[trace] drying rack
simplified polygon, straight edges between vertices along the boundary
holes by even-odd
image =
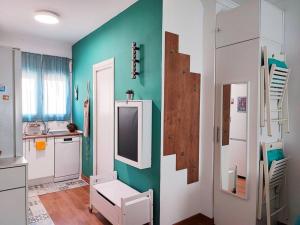
[[[277,161],[273,161],[270,168],[268,164],[268,152],[273,150],[282,149],[283,151],[283,146],[282,142],[278,142],[274,143],[262,143],[263,161],[260,161],[260,167],[259,190],[259,198],[258,215],[258,219],[261,220],[262,218],[262,214],[263,206],[266,205],[266,209],[267,225],[272,225],[272,218],[287,208],[287,195],[282,191],[286,189],[286,181],[287,175],[288,157]]]
[[[265,122],[267,122],[267,130],[268,136],[272,136],[272,129],[271,123],[275,122],[279,124],[280,128],[285,132],[289,133],[288,98],[288,93],[287,93],[289,74],[290,73],[289,69],[280,67],[275,64],[270,65],[269,60],[268,54],[267,47],[263,47],[263,64],[261,68],[261,114],[261,127],[265,127]],[[277,118],[272,118],[272,113],[276,113],[278,114]]]

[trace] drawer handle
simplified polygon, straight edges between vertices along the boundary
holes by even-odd
[[[74,139],[70,138],[64,138],[64,141],[72,141]]]

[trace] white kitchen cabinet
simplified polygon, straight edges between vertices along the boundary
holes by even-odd
[[[26,159],[26,155],[29,150],[29,146],[30,140],[26,139],[24,140],[23,141],[23,155]]]
[[[16,158],[10,158],[0,159],[0,225],[27,225],[27,164],[26,160],[22,157],[18,157]]]
[[[54,138],[38,138],[34,139],[29,139],[29,144],[25,147],[26,151],[25,156],[28,161],[28,179],[31,180],[43,178],[52,177],[54,176]],[[36,141],[46,141],[46,146],[45,150],[39,151],[37,151],[35,145]]]
[[[4,215],[0,220],[0,224],[5,225],[17,225],[26,224],[26,201],[25,196],[26,190],[23,186],[23,188],[13,189],[14,190],[0,192],[0,215]]]

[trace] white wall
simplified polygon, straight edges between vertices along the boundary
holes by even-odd
[[[72,58],[72,45],[73,44],[60,41],[53,40],[42,38],[35,36],[27,35],[23,34],[13,33],[4,32],[0,30],[0,46],[7,46],[21,49],[21,51],[43,54],[58,56]]]
[[[289,206],[290,212],[291,224],[295,224],[294,223],[296,216],[300,216],[300,181],[299,183],[300,177],[300,146],[299,142],[300,130],[300,106],[299,102],[300,90],[299,86],[300,82],[300,47],[299,43],[300,35],[300,23],[299,25],[300,17],[300,0],[287,0],[287,6],[285,12],[285,18],[286,40],[285,44],[286,46],[286,52],[287,62],[292,71],[289,82],[288,91],[289,95],[290,129],[290,134],[285,134],[284,136],[285,150],[290,158],[289,162],[288,179],[288,183],[289,189],[288,193],[289,197]]]
[[[213,150],[214,92],[214,61],[216,2],[213,0],[190,0],[188,4],[184,1],[180,0],[163,0],[163,31],[167,31],[179,34],[180,52],[191,55],[191,72],[202,73],[201,86],[201,105],[200,156],[199,165],[200,171],[199,182],[187,185],[187,170],[176,171],[175,167],[176,163],[175,156],[162,156],[161,161],[161,211],[160,215],[162,225],[170,225],[187,218],[196,214],[201,213],[209,217],[213,217]],[[163,41],[163,60],[164,58],[164,39]],[[164,75],[164,61],[163,63],[163,77]]]

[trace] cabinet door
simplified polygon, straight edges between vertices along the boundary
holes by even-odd
[[[222,156],[224,153],[220,139],[216,138],[215,144],[214,163],[214,224],[225,225],[237,224],[250,225],[256,224],[257,176],[258,160],[257,156],[258,148],[257,131],[258,133],[258,95],[259,91],[258,80],[258,73],[260,66],[260,41],[257,39],[222,48],[217,49],[216,54],[216,80],[215,117],[216,135],[217,137],[217,130],[222,129],[222,112],[223,84],[235,84],[248,83],[248,106],[247,110],[248,114],[247,131],[247,142],[248,150],[243,151],[239,151],[239,155],[235,154],[234,160],[247,159],[242,162],[244,167],[238,165],[242,170],[246,169],[247,178],[245,187],[247,200],[236,197],[221,189],[224,175],[224,171],[222,171],[222,164],[227,165],[227,159]],[[243,148],[243,146],[234,146],[238,149]]]
[[[45,139],[36,139],[30,140],[30,144],[27,159],[29,161],[28,168],[28,174],[29,180],[48,177],[54,176],[54,138],[49,138]],[[41,151],[36,150],[36,149],[35,145],[36,141],[46,141],[46,149]]]
[[[231,10],[222,12],[217,15],[217,24],[216,45],[217,48],[226,46],[252,39],[258,38],[260,35],[260,0],[253,0],[251,1],[247,1],[240,6]]]
[[[7,191],[0,192],[0,224],[3,225],[23,225],[27,224],[26,221],[26,195],[25,188],[18,188],[20,189],[15,189]]]

